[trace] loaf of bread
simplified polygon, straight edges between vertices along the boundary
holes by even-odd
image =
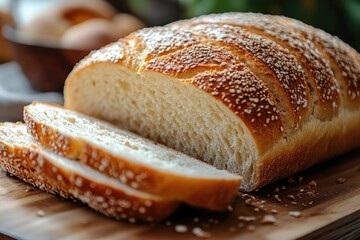
[[[247,13],[227,13],[205,16],[173,23],[163,27],[143,29],[92,53],[78,64],[67,79],[64,91],[66,107],[107,121],[200,159],[221,169],[225,169],[243,176],[242,189],[248,191],[261,187],[273,181],[293,174],[312,165],[360,146],[360,57],[358,53],[339,39],[298,21],[284,17]]]
[[[92,118],[76,112],[65,109],[59,106],[42,103],[34,103],[24,108],[24,119],[30,133],[39,144],[55,153],[74,160],[78,160],[102,173],[111,177],[117,181],[139,191],[151,193],[173,201],[186,203],[193,206],[220,211],[226,210],[236,197],[241,181],[241,177],[223,170],[219,170],[214,167],[181,153],[117,128],[100,120]]]
[[[71,198],[79,200],[85,203],[102,214],[119,219],[126,220],[133,222],[137,220],[148,222],[158,221],[162,220],[172,213],[178,207],[178,203],[158,196],[133,189],[92,169],[84,164],[56,155],[41,148],[35,143],[27,132],[26,124],[18,123],[0,123],[0,165],[4,170],[17,177],[43,190],[54,194],[58,194],[66,198]]]

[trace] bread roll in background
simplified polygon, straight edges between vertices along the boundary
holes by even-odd
[[[8,12],[1,10],[0,11],[0,53],[0,63],[8,61],[12,59],[10,48],[8,41],[5,39],[1,33],[1,31],[4,25],[11,24],[13,23],[13,20],[11,16]]]
[[[134,31],[134,29],[139,29],[145,27],[144,23],[141,21],[136,17],[130,14],[124,13],[119,13],[115,15],[112,20],[115,26],[116,30],[119,35],[119,37],[124,37]]]
[[[89,1],[78,0],[74,1],[61,1],[47,7],[37,14],[27,22],[19,26],[19,32],[24,36],[33,40],[44,41],[49,41],[56,42],[68,28],[75,25],[91,19],[98,18],[111,19],[116,13],[116,9],[106,2],[101,0]]]
[[[117,13],[112,20],[98,18],[89,20],[73,26],[67,29],[61,37],[60,40],[60,46],[71,49],[84,49],[82,50],[96,49],[107,44],[127,35],[137,29],[144,27],[144,24],[140,20],[133,16],[129,14]]]
[[[114,29],[114,24],[110,20],[102,19],[92,19],[76,25],[71,27],[64,33],[60,39],[60,45],[65,48],[74,49],[85,49],[83,50],[91,49],[95,49],[100,47],[108,43],[112,42],[116,40],[120,37]]]
[[[144,26],[142,22],[129,14],[119,14],[115,8],[105,1],[101,0],[86,1],[84,0],[77,0],[75,1],[61,1],[44,9],[27,22],[19,26],[19,35],[33,42],[53,45],[72,49],[91,50],[95,49],[114,41]]]

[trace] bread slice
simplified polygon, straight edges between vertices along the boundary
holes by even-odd
[[[223,170],[219,170],[214,167],[186,155],[133,134],[119,129],[109,124],[94,118],[54,105],[39,103],[34,103],[24,108],[24,119],[32,136],[43,146],[57,153],[73,159],[77,159],[95,169],[133,188],[162,196],[170,199],[184,202],[190,205],[215,210],[224,210],[232,203],[238,191],[241,181],[241,177]]]
[[[54,194],[58,194],[64,197],[77,199],[81,201],[102,214],[119,219],[126,219],[131,222],[138,220],[150,222],[155,221],[159,221],[165,218],[177,208],[178,203],[163,198],[155,195],[135,190],[107,176],[100,173],[81,163],[67,159],[44,150],[34,143],[31,137],[27,132],[26,124],[18,123],[2,123],[0,126],[0,165],[4,170],[29,183],[41,189]]]

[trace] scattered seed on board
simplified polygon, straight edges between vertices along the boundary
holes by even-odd
[[[196,236],[200,238],[207,238],[211,237],[211,233],[203,230],[201,228],[197,227],[196,227],[192,229],[192,233]]]
[[[249,231],[254,232],[256,229],[257,228],[253,225],[249,225],[247,228]]]
[[[264,216],[261,221],[262,224],[273,224],[278,220],[273,216],[275,215],[268,214],[264,215]]]
[[[238,220],[249,222],[251,221],[255,221],[256,219],[256,217],[252,216],[238,216]]]
[[[317,187],[317,182],[313,180],[311,181],[310,181],[308,185],[310,186],[308,187],[315,188]]]
[[[341,177],[339,178],[338,178],[336,182],[339,184],[342,184],[346,182],[346,179]]]
[[[179,225],[181,224],[175,226],[175,231],[178,233],[186,233],[188,231],[188,227],[184,225]]]
[[[282,201],[277,193],[276,195],[275,193],[274,198],[276,202],[281,202],[282,202]]]

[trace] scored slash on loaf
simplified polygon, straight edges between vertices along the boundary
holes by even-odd
[[[60,106],[41,103],[34,103],[24,108],[24,119],[30,133],[38,143],[56,153],[72,159],[80,161],[98,171],[105,174],[134,189],[152,193],[174,201],[184,202],[190,205],[215,210],[226,210],[236,196],[241,182],[241,177],[223,170],[219,170],[207,164],[164,146],[142,138],[97,119],[69,110],[65,109]]]
[[[243,176],[241,188],[246,191],[250,191],[309,167],[323,160],[333,157],[360,146],[360,57],[357,52],[339,39],[296,20],[284,17],[249,13],[223,13],[174,22],[166,26],[142,29],[92,53],[78,64],[66,80],[64,91],[66,107],[107,121],[200,159],[221,169],[225,169]]]

